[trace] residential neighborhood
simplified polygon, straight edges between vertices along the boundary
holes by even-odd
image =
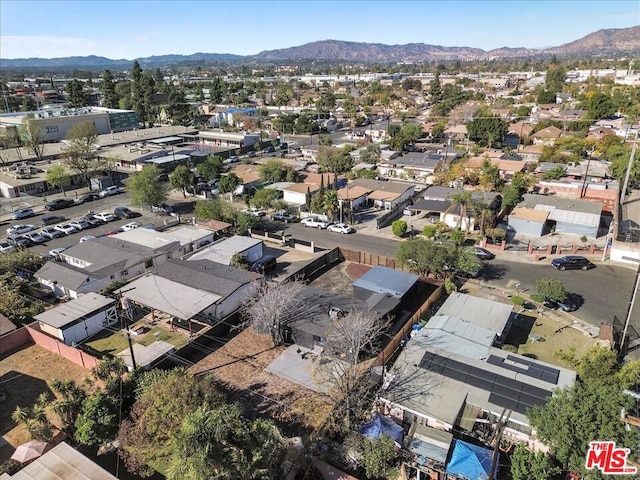
[[[220,66],[167,65],[150,68],[136,59],[121,70],[27,72],[0,69],[4,106],[0,121],[0,479],[51,479],[42,471],[61,471],[59,478],[182,478],[514,480],[602,479],[608,472],[592,454],[593,442],[612,442],[625,452],[619,478],[634,478],[640,463],[640,303],[640,155],[638,151],[640,63],[637,59],[532,57],[527,59],[376,63],[341,62],[339,67],[293,60]]]

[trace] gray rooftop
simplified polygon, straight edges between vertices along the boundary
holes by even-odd
[[[387,162],[388,164],[410,168],[420,168],[433,170],[445,159],[444,155],[419,153],[408,153],[402,156],[399,156]]]
[[[157,340],[147,346],[137,343],[132,346],[136,362],[137,368],[142,368],[152,364],[164,356],[173,352],[175,348],[172,344],[159,340]],[[117,354],[129,369],[133,369],[133,364],[130,349],[128,348]]]
[[[602,205],[600,202],[565,198],[561,198],[556,196],[550,196],[531,194],[525,194],[523,200],[517,207],[532,208],[536,210],[542,210],[549,211],[549,220],[585,225],[596,227],[600,224],[600,220],[602,209]]]
[[[48,261],[45,265],[38,270],[35,274],[36,278],[48,281],[56,281],[60,286],[64,286],[70,290],[75,291],[90,278],[98,279],[98,277],[83,269],[66,263],[53,261]]]
[[[382,181],[371,179],[360,178],[349,182],[349,188],[360,186],[373,191],[380,191],[401,194],[410,189],[412,190],[416,187],[414,184],[393,182],[394,181]]]
[[[401,297],[419,280],[419,276],[389,268],[380,266],[375,266],[354,282],[352,286],[368,290],[374,293],[386,293],[396,297]]]
[[[189,261],[204,260],[210,260],[225,265],[229,265],[234,254],[244,252],[257,245],[260,245],[264,241],[250,237],[234,235],[232,237],[221,239],[201,250],[195,253],[188,258]]]
[[[430,186],[421,193],[424,200],[446,201],[450,195],[465,192],[469,192],[473,200],[482,200],[489,204],[499,194],[495,192],[485,192],[478,190],[465,190],[446,187],[434,186]]]
[[[179,260],[168,260],[157,267],[157,275],[184,285],[225,297],[234,292],[243,285],[254,281],[260,278],[258,274],[237,268],[225,265],[208,260],[195,260],[191,261]]]
[[[512,312],[512,306],[507,304],[502,303],[457,292],[453,292],[447,299],[435,315],[453,317],[493,332],[497,335],[501,335],[503,332]]]
[[[61,304],[56,307],[35,316],[34,319],[41,322],[56,328],[62,328],[83,318],[90,316],[95,313],[101,311],[114,304],[115,300],[101,295],[97,293],[88,293],[78,297],[78,298]]]

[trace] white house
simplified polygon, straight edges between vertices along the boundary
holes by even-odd
[[[35,316],[34,318],[37,322],[40,330],[62,341],[67,345],[78,343],[106,328],[117,323],[116,304],[115,300],[96,293],[88,293]]]
[[[179,228],[174,228],[164,231],[156,231],[151,229],[139,228],[119,233],[112,237],[152,249],[157,249],[162,248],[173,253],[175,257],[183,255],[198,249],[214,241],[215,233],[210,230],[189,226],[183,226]]]
[[[191,255],[186,259],[190,261],[203,260],[210,260],[225,265],[230,265],[233,255],[238,253],[244,255],[251,264],[264,256],[264,241],[248,237],[235,235],[231,237],[221,239],[201,250]]]

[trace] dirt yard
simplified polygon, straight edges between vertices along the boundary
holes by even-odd
[[[258,416],[272,418],[287,434],[298,435],[309,434],[323,423],[332,406],[324,396],[264,371],[269,364],[284,351],[286,347],[274,347],[269,336],[259,335],[250,328],[240,333],[223,346],[190,368],[192,374],[202,374],[209,373],[232,393],[233,399],[239,402],[249,413],[253,412]]]
[[[46,392],[52,398],[54,394],[48,386],[48,382],[57,379],[74,380],[82,385],[86,378],[91,378],[91,372],[37,345],[28,345],[23,348],[9,355],[0,358],[0,391],[6,394],[6,399],[0,406],[0,430],[8,444],[0,447],[0,463],[8,459],[13,453],[15,447],[30,440],[26,430],[22,425],[17,425],[11,420],[11,416],[16,406],[31,407],[41,393]],[[54,424],[58,424],[58,420],[51,414],[50,419]]]

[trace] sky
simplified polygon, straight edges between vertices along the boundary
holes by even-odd
[[[476,47],[488,50],[505,46],[514,47],[541,48],[568,43],[603,28],[623,28],[640,25],[640,0],[566,0],[544,1],[419,0],[405,1],[381,0],[374,1],[302,0],[277,1],[153,0],[77,0],[69,1],[47,0],[0,0],[0,58],[50,58],[94,55],[126,60],[164,54],[225,53],[252,55],[263,51],[302,45],[310,42],[328,39],[361,42],[392,44],[422,43],[435,45]]]

